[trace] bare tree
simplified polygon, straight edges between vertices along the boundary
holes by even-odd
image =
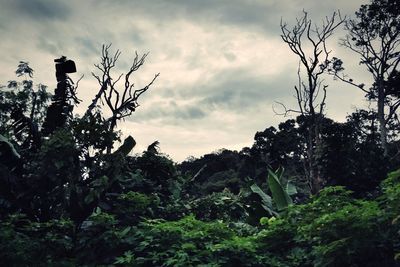
[[[290,27],[285,23],[281,21],[280,27],[282,32],[281,37],[283,41],[287,44],[292,52],[299,58],[298,77],[298,84],[294,86],[296,99],[298,104],[298,109],[288,109],[283,103],[279,103],[284,109],[283,115],[287,115],[290,113],[298,113],[307,117],[310,121],[310,125],[308,129],[307,146],[307,152],[305,170],[312,194],[319,191],[323,182],[319,174],[318,166],[316,158],[316,152],[321,143],[320,136],[320,121],[323,115],[326,103],[326,90],[328,86],[324,82],[322,76],[325,72],[327,66],[326,62],[329,62],[331,52],[327,47],[327,41],[333,34],[336,28],[344,22],[344,18],[342,18],[340,12],[334,12],[331,16],[324,19],[321,26],[312,23],[312,21],[308,16],[307,12],[303,11],[303,16],[297,20],[294,26]]]
[[[113,56],[111,55],[109,50],[112,44],[108,45],[103,45],[102,50],[101,62],[94,66],[100,71],[100,75],[93,73],[92,74],[97,80],[101,87],[99,91],[88,108],[86,114],[90,114],[96,106],[98,101],[101,100],[108,106],[111,112],[111,116],[106,120],[110,123],[109,130],[111,131],[115,128],[117,121],[131,115],[139,105],[137,101],[142,94],[147,91],[157,78],[159,73],[155,75],[151,81],[145,86],[139,89],[135,89],[135,84],[132,82],[133,74],[143,65],[148,54],[145,54],[140,57],[136,52],[130,68],[126,74],[120,74],[117,78],[113,78],[111,72],[115,66],[121,53],[118,49]],[[117,89],[117,84],[123,77],[122,89]]]

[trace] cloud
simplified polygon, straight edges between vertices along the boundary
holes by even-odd
[[[2,2],[2,7],[10,12],[9,15],[12,15],[18,13],[19,16],[23,16],[28,19],[33,21],[56,20],[67,20],[71,14],[72,10],[65,2],[49,0],[31,0],[27,1],[21,0],[6,0]]]
[[[191,89],[185,86],[165,89],[156,97],[149,97],[150,94],[157,95],[157,88],[151,88],[147,93],[149,98],[140,101],[141,105],[131,120],[139,122],[156,121],[163,125],[168,124],[176,125],[184,121],[191,122],[201,120],[202,123],[207,123],[208,118],[215,115],[215,112],[227,112],[234,116],[241,115],[252,116],[266,106],[270,106],[276,99],[287,99],[288,93],[293,87],[290,81],[296,79],[291,73],[282,73],[277,76],[256,76],[252,72],[245,69],[233,69],[231,70],[223,70],[215,75],[203,84],[192,84]]]
[[[352,15],[359,8],[360,4],[367,1],[355,1],[341,0],[325,2],[319,1],[299,0],[295,2],[291,0],[221,0],[217,1],[211,0],[172,0],[168,1],[160,0],[154,0],[150,1],[142,0],[135,1],[117,0],[111,2],[107,0],[102,0],[100,6],[105,9],[113,11],[118,11],[125,15],[139,14],[143,17],[154,18],[165,21],[167,24],[176,21],[189,20],[203,25],[207,24],[212,25],[227,25],[231,27],[238,27],[250,31],[257,31],[269,34],[280,34],[279,24],[282,17],[284,21],[295,21],[295,17],[301,15],[302,10],[309,12],[312,18],[318,22],[328,16],[334,11],[339,9],[345,15]]]
[[[200,102],[202,105],[210,107],[212,109],[222,108],[241,113],[258,106],[265,104],[266,101],[273,99],[277,99],[287,95],[287,89],[282,81],[288,78],[292,78],[290,73],[283,73],[279,75],[270,77],[266,76],[254,76],[242,69],[239,70],[227,71],[216,77],[216,81],[211,81],[207,89],[208,95],[204,96]]]
[[[136,51],[140,54],[150,52],[145,65],[133,76],[137,88],[143,87],[160,71],[160,76],[148,92],[139,99],[140,106],[132,116],[120,125],[126,134],[132,134],[138,138],[138,145],[146,146],[155,140],[160,140],[162,149],[178,161],[191,154],[197,156],[223,147],[238,149],[242,146],[251,144],[254,133],[285,119],[272,111],[272,104],[277,100],[295,108],[296,103],[293,97],[293,86],[296,82],[297,58],[281,40],[279,25],[281,18],[291,24],[304,8],[317,23],[336,9],[341,9],[343,14],[352,14],[364,1],[337,0],[333,1],[300,0],[295,2],[291,0],[168,0],[113,0],[64,1],[54,0],[2,0],[0,12],[0,31],[2,38],[0,45],[0,83],[12,79],[16,64],[21,60],[29,61],[35,70],[35,81],[45,83],[51,88],[55,87],[53,59],[64,54],[77,62],[78,73],[73,75],[76,80],[81,74],[85,74],[77,94],[85,101],[76,111],[83,112],[99,88],[91,73],[94,64],[99,62],[102,44],[113,43],[112,51],[119,49],[123,52],[115,69],[116,76],[127,71]],[[362,103],[363,96],[327,78],[331,85],[328,92],[328,114],[338,119],[343,118],[354,103]],[[336,39],[332,39],[332,48],[338,56],[343,55],[346,66],[358,66],[358,60],[338,47]],[[359,80],[364,80],[366,76],[359,75]]]
[[[151,104],[151,106],[144,109],[139,108],[135,115],[129,120],[143,122],[156,121],[163,125],[168,124],[176,125],[184,121],[188,121],[201,119],[206,116],[206,112],[197,106],[177,104],[174,100],[169,102],[156,102]]]

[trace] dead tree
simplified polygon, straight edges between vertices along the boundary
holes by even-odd
[[[303,11],[303,16],[296,20],[294,27],[289,27],[287,23],[281,22],[280,26],[281,30],[281,38],[289,47],[292,52],[299,58],[299,64],[297,73],[298,77],[298,84],[294,86],[296,99],[298,104],[298,109],[289,109],[282,103],[277,102],[284,108],[284,112],[279,114],[286,115],[290,113],[298,113],[308,118],[310,122],[308,129],[307,146],[307,154],[305,160],[305,171],[311,192],[315,193],[319,191],[323,182],[319,174],[319,171],[316,152],[321,145],[320,130],[320,125],[326,105],[326,90],[328,86],[324,82],[322,76],[326,70],[326,64],[329,60],[331,52],[327,47],[327,41],[333,34],[336,28],[344,22],[344,18],[342,18],[340,12],[334,12],[332,16],[324,19],[321,26],[314,25],[308,16],[307,12]]]
[[[100,89],[87,110],[86,115],[90,114],[97,105],[98,101],[101,100],[103,104],[107,105],[111,112],[111,116],[106,120],[109,124],[109,131],[112,132],[116,126],[118,121],[132,114],[139,105],[137,101],[142,94],[146,92],[158,77],[159,73],[155,75],[151,81],[145,86],[139,89],[135,89],[135,84],[132,82],[133,74],[143,65],[148,54],[145,54],[140,57],[136,52],[130,68],[126,74],[121,74],[116,78],[113,77],[111,72],[115,67],[121,53],[118,49],[112,56],[110,52],[111,43],[110,45],[103,45],[101,60],[99,64],[95,64],[95,66],[100,72],[100,74],[92,73],[100,85]],[[123,83],[121,88],[117,88],[117,84],[123,79]],[[106,149],[110,152],[111,146]]]

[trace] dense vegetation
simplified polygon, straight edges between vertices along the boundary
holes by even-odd
[[[130,75],[141,67],[146,57],[135,57],[131,68],[126,74],[122,93],[118,93],[117,84],[109,75],[119,56],[118,50],[114,56],[109,54],[110,46],[104,46],[98,70],[102,73],[94,75],[101,87],[84,115],[73,114],[73,107],[81,102],[76,96],[77,85],[73,83],[66,74],[73,71],[65,57],[56,62],[58,86],[53,96],[44,85],[34,85],[33,71],[25,61],[19,63],[16,73],[20,80],[10,82],[0,90],[0,256],[5,266],[400,266],[400,189],[399,124],[396,109],[400,104],[398,97],[400,76],[396,65],[389,77],[383,76],[371,88],[367,96],[373,103],[384,87],[388,114],[383,114],[381,109],[357,110],[340,124],[319,113],[305,113],[256,133],[253,145],[238,151],[222,150],[177,164],[160,152],[158,141],[151,144],[142,154],[134,156],[130,153],[136,144],[131,135],[122,140],[116,128],[121,119],[135,112],[139,96],[148,90],[158,75],[143,88],[135,90],[130,81]],[[369,5],[362,6],[357,15],[361,22],[350,21],[346,26],[356,34],[361,27],[374,38],[388,34],[397,38],[400,34],[399,5],[391,6],[391,1],[375,0]],[[328,73],[344,80],[342,62],[337,58],[325,64],[334,64],[333,69],[321,66]],[[391,18],[390,28],[381,29],[378,24],[386,18]],[[375,18],[377,11],[380,17],[370,25],[363,25],[363,19]],[[310,140],[317,128],[318,138]],[[355,39],[359,47],[367,44]],[[400,62],[399,51],[393,55]],[[364,64],[374,64],[371,58]],[[313,179],[319,178],[317,188]]]

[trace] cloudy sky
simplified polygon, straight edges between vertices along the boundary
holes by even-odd
[[[146,64],[135,76],[135,82],[139,88],[152,79],[155,73],[161,73],[154,86],[139,100],[140,106],[134,115],[119,125],[125,135],[130,134],[138,141],[137,153],[156,140],[160,141],[162,151],[176,161],[181,161],[190,156],[199,156],[222,148],[239,149],[252,144],[255,132],[287,119],[275,114],[272,109],[275,100],[295,108],[293,87],[296,83],[298,60],[281,40],[279,23],[281,18],[291,26],[305,9],[317,24],[326,16],[339,9],[343,15],[352,15],[365,0],[340,0],[332,1],[310,0],[90,0],[0,0],[0,83],[4,84],[13,77],[16,66],[20,60],[28,61],[35,72],[35,81],[46,84],[52,89],[56,87],[53,59],[64,54],[76,62],[79,73],[71,75],[74,80],[85,74],[77,96],[85,101],[74,111],[83,112],[99,88],[90,73],[95,70],[93,64],[98,63],[102,45],[112,43],[112,49],[123,51],[115,74],[126,72],[136,51],[140,54],[150,52]],[[345,120],[346,115],[357,107],[365,106],[362,93],[327,76],[328,90],[327,115],[339,121]],[[355,80],[368,81],[368,73],[358,65],[358,58],[338,45],[338,40],[345,33],[339,30],[329,43],[333,55],[343,59],[349,72]]]

